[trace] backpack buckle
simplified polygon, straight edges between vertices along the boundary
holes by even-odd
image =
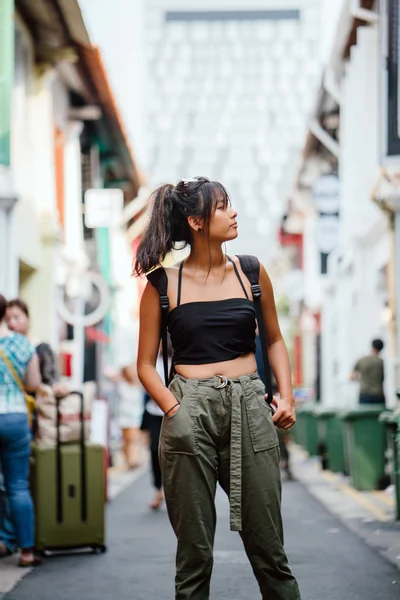
[[[261,296],[262,294],[260,285],[258,283],[256,284],[252,284],[251,286],[253,297],[253,298],[257,299],[261,298]]]
[[[168,310],[169,306],[169,299],[167,295],[160,295],[160,305],[162,310]]]

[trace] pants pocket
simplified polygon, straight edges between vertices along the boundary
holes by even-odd
[[[265,393],[264,387],[260,382],[256,381],[252,386],[250,393],[246,394],[245,401],[245,405],[248,424],[254,452],[266,451],[279,445],[279,441],[275,425],[272,420],[272,412],[270,407],[264,397]]]
[[[185,384],[179,380],[174,380],[171,384],[170,389],[180,404],[180,407],[175,414],[170,417],[164,417],[160,437],[160,450],[165,453],[174,454],[197,455],[199,451],[196,429],[195,400],[193,396],[193,391]]]

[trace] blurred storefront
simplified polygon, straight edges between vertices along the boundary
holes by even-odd
[[[100,364],[112,358],[111,343],[115,318],[114,301],[117,293],[114,278],[115,267],[124,261],[112,253],[113,240],[117,239],[126,264],[130,253],[122,220],[111,229],[106,222],[102,227],[89,228],[84,225],[85,192],[90,189],[119,189],[123,199],[121,209],[137,196],[142,180],[98,48],[91,45],[78,3],[74,0],[14,0],[0,0],[0,41],[2,54],[0,80],[0,250],[2,260],[0,291],[8,297],[20,295],[28,302],[32,317],[32,337],[48,342],[65,355],[65,374],[73,377],[78,384],[83,379],[97,379]],[[107,289],[110,301],[101,322],[89,322],[85,333],[85,313],[96,313],[103,287]]]

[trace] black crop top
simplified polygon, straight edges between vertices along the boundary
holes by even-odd
[[[227,257],[232,263],[246,298],[235,298],[213,301],[199,301],[180,304],[183,262],[180,267],[178,282],[178,305],[169,313],[168,322],[168,327],[174,352],[174,357],[173,361],[175,365],[188,365],[207,364],[231,360],[255,351],[256,313],[253,303],[249,298],[236,266],[231,258]]]

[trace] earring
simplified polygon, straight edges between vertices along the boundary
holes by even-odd
[[[198,228],[197,231],[200,232],[202,231],[202,228]]]

